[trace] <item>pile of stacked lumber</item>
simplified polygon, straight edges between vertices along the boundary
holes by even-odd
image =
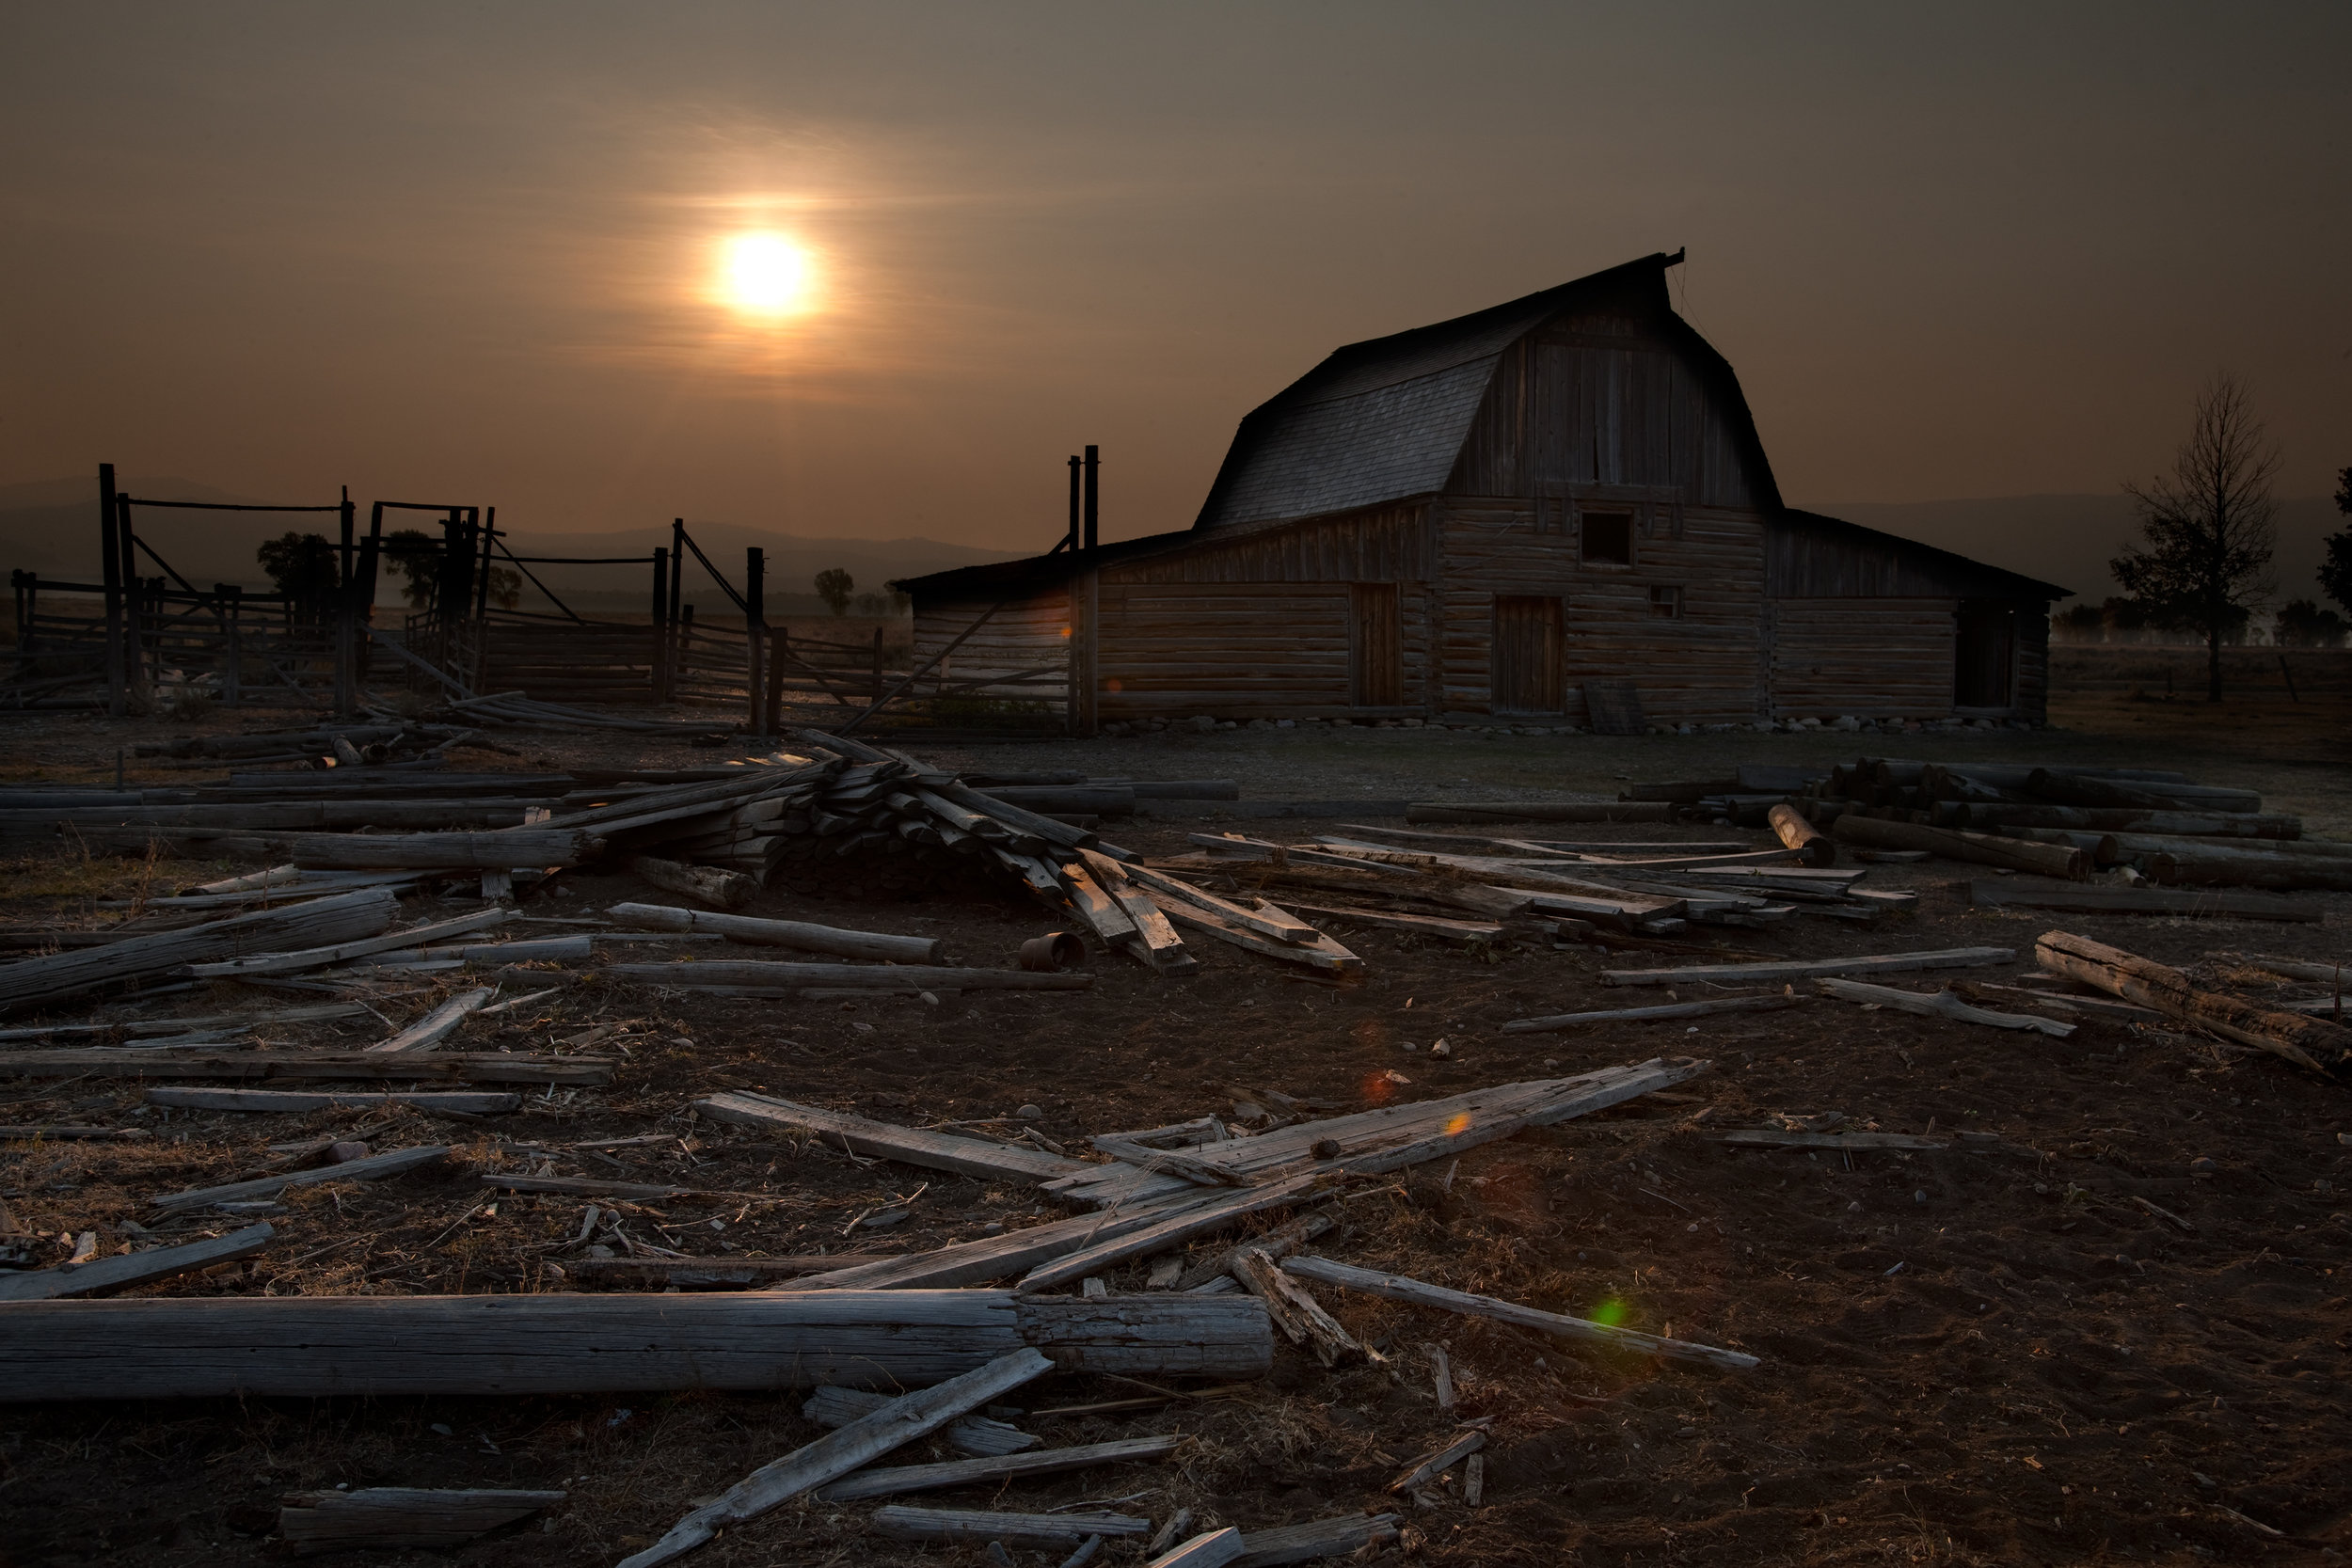
[[[1915,907],[1916,895],[1860,888],[1866,870],[1825,866],[1803,845],[1757,850],[1745,843],[1609,843],[1438,833],[1353,825],[1289,846],[1232,833],[1191,835],[1195,854],[1143,863],[1164,874],[1194,877],[1250,896],[1270,889],[1295,890],[1315,901],[1286,897],[1285,908],[1304,914],[1467,942],[1492,942],[1517,930],[1603,945],[1675,934],[1692,925],[1762,927],[1804,914],[1870,923]]]
[[[1795,809],[1809,824],[1865,855],[1921,853],[2078,879],[2096,870],[2126,869],[2132,878],[2173,887],[2244,887],[2275,890],[2352,890],[2352,845],[2305,838],[2299,817],[2265,811],[2254,791],[2197,784],[2183,773],[2161,770],[2047,767],[1866,758],[1820,770],[1776,765],[1742,765],[1734,778],[1636,785],[1629,799],[1674,802],[1693,816],[1729,825],[1763,827],[1775,808]]]

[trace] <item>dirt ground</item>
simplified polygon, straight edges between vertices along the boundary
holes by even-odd
[[[1678,1092],[1497,1143],[1346,1203],[1316,1251],[1443,1284],[1751,1352],[1762,1365],[1740,1374],[1651,1362],[1326,1290],[1318,1293],[1387,1363],[1333,1374],[1283,1344],[1272,1377],[1239,1393],[1101,1416],[1045,1413],[1139,1393],[1111,1380],[1051,1377],[1012,1397],[1050,1445],[1182,1432],[1177,1461],[906,1500],[1032,1511],[1084,1499],[1251,1528],[1397,1505],[1421,1559],[1474,1564],[2335,1561],[2352,1548],[2345,1396],[2347,1222],[2344,1088],[2260,1053],[2095,1014],[2065,1041],[1818,1000],[1786,1012],[1504,1035],[1509,1019],[1663,998],[1603,985],[1600,970],[1680,961],[1659,954],[1516,946],[1480,954],[1335,924],[1369,973],[1339,985],[1200,941],[1200,974],[1175,983],[1099,957],[1090,991],[791,1005],[659,993],[579,977],[537,1011],[470,1030],[473,1049],[547,1048],[605,1022],[628,1058],[611,1088],[536,1098],[489,1127],[361,1111],[266,1117],[154,1113],[108,1081],[0,1084],[0,1123],[84,1122],[151,1129],[139,1143],[10,1145],[0,1155],[0,1196],[61,1260],[57,1236],[96,1228],[109,1251],[158,1194],[249,1171],[269,1145],[336,1131],[387,1147],[450,1142],[457,1157],[429,1176],[292,1192],[270,1253],[154,1294],[421,1292],[563,1288],[583,1200],[481,1194],[469,1169],[686,1181],[717,1196],[617,1206],[630,1239],[687,1254],[912,1250],[1053,1215],[1026,1195],[690,1118],[696,1094],[739,1085],[913,1124],[1039,1109],[1054,1140],[1232,1111],[1236,1088],[1272,1089],[1353,1107],[1666,1055],[1712,1064]],[[563,1488],[572,1497],[549,1516],[449,1555],[472,1564],[611,1563],[753,1468],[818,1434],[796,1395],[225,1402],[0,1407],[0,1563],[194,1564],[258,1561],[280,1495],[336,1484]],[[934,751],[948,765],[1243,780],[1247,796],[1464,798],[1716,774],[1729,763],[1885,755],[2133,762],[2251,785],[2332,836],[2352,837],[2352,682],[2208,705],[2158,700],[2115,662],[2082,667],[2043,732],[1977,736],[1473,737],[1423,732],[1250,733]],[[2030,971],[2033,936],[2058,924],[2223,982],[2237,952],[2342,959],[2352,895],[2323,895],[2325,926],[2041,917],[1966,906],[1967,867],[1874,868],[1869,884],[1919,891],[1917,915],[1873,928],[1817,918],[1695,938],[1744,955],[1817,956],[1980,943],[2016,948],[2018,961],[1964,977],[2003,986]],[[866,1506],[776,1512],[703,1549],[700,1564],[979,1563],[979,1551],[910,1547],[871,1534]],[[771,893],[755,911],[945,938],[957,960],[999,965],[1048,922],[1017,900],[848,905]],[[98,898],[225,874],[211,864],[56,861],[10,866],[0,920],[79,927],[114,917]],[[1495,1418],[1484,1506],[1397,1504],[1386,1483],[1453,1431],[1432,1396],[1430,1345],[1448,1352],[1463,1414]],[[8,779],[107,777],[130,736],[239,724],[220,715],[199,726],[43,718],[0,732]],[[1713,1135],[1777,1113],[1832,1112],[1884,1132],[1994,1133],[1996,1142],[1920,1154],[1733,1149]],[[710,762],[710,750],[564,736],[513,738],[508,765]],[[584,874],[529,908],[577,916],[648,891],[627,876]],[[1186,822],[1107,825],[1138,851],[1181,852]],[[433,1004],[433,987],[388,981],[379,1008],[400,1022]],[[227,987],[169,1001],[185,1013],[265,1000]],[[595,1152],[554,1147],[652,1132],[684,1142]],[[876,1232],[857,1219],[918,1191],[905,1223]],[[1724,830],[1639,828],[1579,836],[1722,838]],[[1325,823],[1237,824],[1295,839]],[[310,1025],[288,1040],[373,1038]]]

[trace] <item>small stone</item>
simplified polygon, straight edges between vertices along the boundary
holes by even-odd
[[[1036,1120],[1042,1119],[1046,1114],[1041,1107],[1032,1102],[1022,1105],[1015,1111],[1014,1116],[1018,1118],[1025,1120]]]
[[[2189,1164],[2189,1171],[2192,1177],[2199,1180],[2211,1180],[2218,1174],[2220,1168],[2217,1162],[2209,1157],[2200,1157],[2192,1160]]]
[[[1915,1190],[1915,1204],[1923,1205],[1928,1202],[1928,1196],[1924,1189]]]
[[[1445,1058],[1452,1056],[1452,1049],[1448,1040],[1444,1038],[1440,1038],[1430,1046],[1430,1054],[1435,1057]]]

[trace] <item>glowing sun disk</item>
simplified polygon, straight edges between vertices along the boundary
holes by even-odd
[[[807,303],[811,281],[811,259],[806,251],[783,236],[753,232],[728,241],[724,250],[723,291],[728,301],[739,309],[765,314],[782,314],[801,309]]]

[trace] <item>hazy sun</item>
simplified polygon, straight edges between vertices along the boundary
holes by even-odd
[[[723,294],[738,310],[766,315],[785,315],[805,310],[811,303],[813,265],[809,252],[788,239],[772,233],[749,233],[727,241],[723,251]]]

